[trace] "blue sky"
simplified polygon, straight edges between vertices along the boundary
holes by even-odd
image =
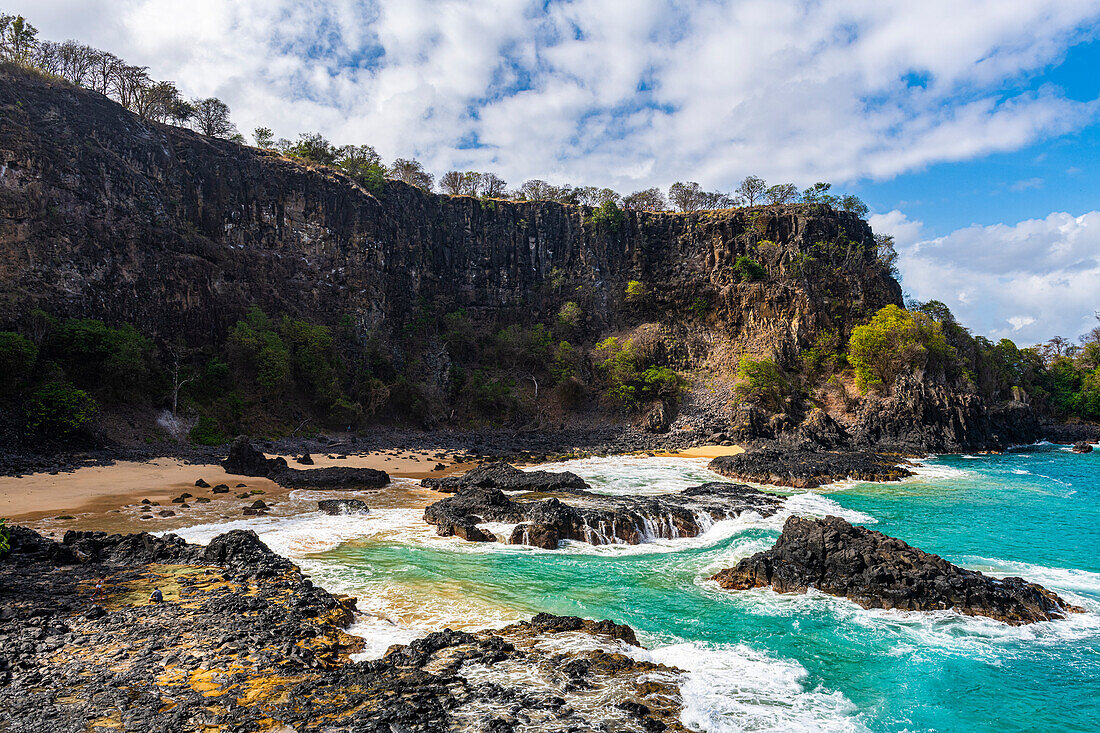
[[[748,173],[803,187],[821,179],[861,195],[872,208],[872,227],[897,237],[904,288],[916,299],[943,299],[974,332],[1028,344],[1058,335],[1075,336],[1091,327],[1100,304],[1100,39],[1100,0],[629,0],[79,0],[8,1],[6,10],[25,13],[49,39],[75,38],[112,51],[197,96],[217,95],[228,102],[243,133],[261,124],[290,139],[303,131],[320,131],[335,141],[373,144],[386,159],[415,156],[438,174],[452,168],[493,170],[515,186],[528,177],[629,191],[691,179],[711,189],[731,190]]]

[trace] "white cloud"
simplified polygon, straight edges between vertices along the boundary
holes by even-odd
[[[149,67],[155,76],[174,79],[191,95],[219,95],[229,103],[242,131],[263,123],[286,137],[314,129],[342,142],[370,142],[387,157],[416,155],[437,171],[468,166],[494,169],[512,182],[535,176],[631,189],[688,178],[726,189],[749,172],[805,185],[815,180],[849,181],[868,176],[882,178],[929,165],[1012,149],[1083,126],[1097,116],[1097,103],[1074,102],[1052,87],[1027,92],[1019,82],[1057,62],[1068,46],[1086,39],[1100,12],[1095,0],[1032,0],[1028,2],[838,0],[808,3],[801,0],[661,0],[544,2],[533,0],[132,0],[41,0],[20,10],[50,38],[76,37]]]
[[[939,299],[949,306],[961,322],[977,333],[996,339],[1008,337],[1020,344],[1033,344],[1060,335],[1075,338],[1095,325],[1094,313],[1100,310],[1100,210],[1077,216],[1057,211],[1042,219],[1025,220],[1017,223],[966,227],[939,238],[923,238],[921,222],[910,220],[898,210],[869,218],[875,232],[895,234],[903,287],[919,300]]]

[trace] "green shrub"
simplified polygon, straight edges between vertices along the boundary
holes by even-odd
[[[736,374],[735,392],[741,400],[755,403],[774,411],[781,411],[791,391],[791,385],[777,364],[771,359],[767,358],[756,360],[744,355],[740,360]]]
[[[617,337],[610,337],[596,345],[598,366],[608,382],[608,396],[618,402],[627,410],[635,409],[645,402],[657,399],[678,400],[683,390],[687,385],[687,381],[672,369],[649,364],[644,364],[632,339],[621,340]]]
[[[702,319],[706,316],[710,309],[707,299],[703,297],[696,297],[689,308],[696,318]]]
[[[0,332],[0,386],[4,387],[6,391],[13,391],[25,382],[32,375],[39,351],[32,342],[15,332]]]
[[[0,557],[2,557],[8,553],[10,549],[10,542],[8,530],[6,526],[6,521],[4,518],[0,518]]]
[[[54,334],[53,344],[68,376],[82,388],[108,392],[119,398],[132,399],[135,393],[150,390],[154,349],[151,340],[143,336],[129,323],[114,329],[95,319],[68,319],[61,324]]]
[[[576,302],[570,301],[562,306],[557,315],[559,323],[569,328],[577,328],[581,324],[583,317],[583,312],[580,306]]]
[[[602,227],[613,232],[618,231],[625,219],[624,211],[612,200],[607,200],[594,209],[590,218],[590,222],[596,227]]]
[[[854,369],[858,390],[864,392],[873,387],[890,387],[899,374],[929,366],[942,367],[955,358],[955,349],[948,344],[939,323],[926,314],[910,312],[895,305],[888,305],[878,311],[869,323],[854,328],[849,343],[849,361]]]
[[[211,417],[205,416],[201,416],[189,432],[188,437],[191,442],[195,444],[209,446],[217,446],[225,443],[229,440],[228,436],[223,433],[217,421]]]
[[[289,384],[292,371],[290,353],[282,339],[265,313],[257,307],[251,307],[243,320],[238,321],[231,329],[227,344],[231,359],[237,370],[246,380],[253,381],[260,390],[269,395],[281,393]]]
[[[818,333],[812,347],[803,350],[800,355],[806,373],[812,377],[822,374],[830,374],[841,368],[846,359],[841,347],[841,342],[838,331],[826,329]]]
[[[628,302],[639,302],[646,296],[646,288],[642,281],[630,280],[627,285],[624,292],[625,298]]]
[[[31,433],[54,436],[67,436],[87,424],[95,414],[98,408],[96,402],[85,392],[69,384],[61,382],[49,382],[33,392],[26,407],[26,429]]]
[[[767,271],[757,262],[746,255],[739,255],[736,260],[733,268],[740,281],[747,282],[760,281],[766,279],[767,275]]]

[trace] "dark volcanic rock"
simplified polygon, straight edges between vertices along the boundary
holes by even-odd
[[[249,476],[266,477],[287,488],[346,489],[377,489],[389,484],[389,476],[385,471],[369,468],[331,467],[316,469],[291,469],[282,457],[269,459],[244,436],[240,436],[232,443],[228,458],[221,464],[228,473]]]
[[[868,452],[822,452],[768,447],[753,449],[734,455],[715,457],[707,468],[729,478],[800,488],[813,488],[824,484],[846,479],[866,481],[895,481],[914,474],[910,471],[898,465],[901,459]]]
[[[735,567],[724,570],[713,576],[722,588],[737,590],[768,586],[781,593],[803,593],[811,587],[823,592],[848,598],[864,607],[924,611],[951,609],[963,614],[986,616],[1014,625],[1064,618],[1066,612],[1082,612],[1045,588],[1016,577],[997,579],[953,565],[937,556],[912,547],[902,541],[831,516],[824,519],[789,518],[775,547],[740,561]]]
[[[661,538],[668,539],[698,536],[717,521],[753,511],[763,516],[774,514],[782,503],[782,498],[740,484],[709,483],[677,493],[654,496],[611,496],[576,491],[548,498],[540,491],[511,499],[498,489],[468,488],[427,507],[424,520],[436,526],[440,536],[459,536],[472,541],[493,541],[496,537],[476,525],[488,522],[515,524],[507,540],[509,544],[520,544],[555,550],[564,539],[596,544],[636,544]]]
[[[506,491],[541,491],[548,492],[587,491],[590,487],[585,481],[572,472],[522,471],[505,462],[492,462],[482,464],[462,475],[439,478],[426,478],[421,481],[421,485],[443,493],[453,493],[468,488],[494,488]]]
[[[1053,443],[1062,444],[1074,444],[1080,442],[1095,443],[1100,441],[1100,425],[1082,422],[1046,424],[1041,427],[1042,438]]]
[[[0,730],[12,733],[65,733],[103,728],[136,731],[222,730],[249,733],[273,730],[431,733],[465,730],[516,730],[533,724],[539,730],[683,731],[677,669],[632,659],[625,646],[638,643],[630,626],[543,614],[503,629],[472,633],[444,630],[390,650],[383,659],[353,663],[348,655],[362,648],[362,641],[341,630],[353,620],[354,600],[336,597],[313,585],[289,561],[274,554],[250,531],[222,534],[203,549],[174,537],[73,532],[60,544],[22,527],[11,527],[12,549],[0,562]],[[148,601],[153,587],[163,590],[163,602]],[[592,637],[578,651],[576,634]],[[104,591],[93,600],[92,589],[101,581]],[[607,705],[587,705],[595,696]]]
[[[1093,446],[1089,443],[1084,441],[1076,442],[1072,447],[1072,452],[1082,454],[1090,453],[1094,450]]]
[[[327,499],[318,501],[318,509],[326,514],[333,515],[369,513],[368,505],[363,501],[358,499]]]

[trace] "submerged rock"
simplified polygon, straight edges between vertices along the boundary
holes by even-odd
[[[338,515],[364,513],[368,513],[369,510],[367,505],[364,501],[357,499],[327,499],[318,501],[318,509],[326,514],[333,515]]]
[[[494,488],[506,491],[538,491],[549,492],[586,491],[591,487],[576,474],[570,472],[522,471],[505,462],[492,462],[482,464],[462,475],[439,478],[426,478],[421,481],[421,485],[443,493],[453,493],[469,488]]]
[[[514,524],[506,540],[510,544],[520,544],[555,550],[564,539],[597,544],[638,544],[648,541],[698,536],[719,520],[736,517],[749,510],[766,517],[774,514],[782,504],[782,498],[743,485],[710,483],[676,493],[654,496],[612,496],[583,492],[573,492],[545,498],[546,492],[534,492],[513,498],[506,496],[500,489],[468,488],[428,506],[423,514],[426,522],[435,525],[440,536],[458,536],[471,541],[495,541],[495,535],[477,525],[487,522]]]
[[[935,555],[914,548],[903,541],[863,527],[854,526],[840,518],[831,516],[821,519],[789,517],[774,548],[741,560],[735,567],[721,571],[711,578],[725,589],[738,590],[768,586],[781,593],[804,593],[811,587],[825,593],[848,598],[864,607],[922,611],[951,609],[966,615],[985,616],[1014,625],[1064,618],[1068,612],[1082,612],[1042,586],[1014,577],[997,579],[952,564]]]
[[[914,474],[898,464],[902,459],[869,452],[831,452],[773,448],[751,449],[740,454],[716,457],[708,465],[709,469],[724,476],[737,479],[798,488],[814,488],[824,484],[847,479],[866,481],[896,481]]]

